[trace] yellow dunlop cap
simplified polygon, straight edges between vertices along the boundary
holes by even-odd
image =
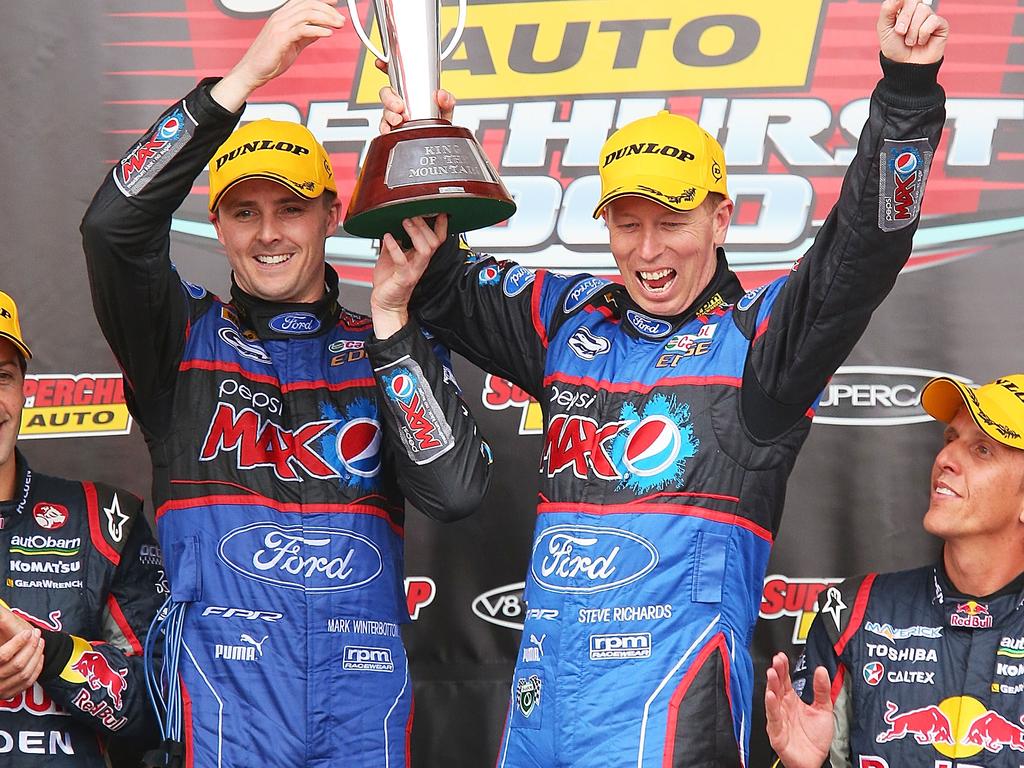
[[[298,123],[261,119],[247,124],[233,132],[215,154],[209,165],[209,211],[215,212],[223,195],[233,186],[246,179],[263,178],[279,183],[299,196],[310,199],[318,198],[325,190],[337,192],[333,169],[327,152],[307,128]]]
[[[19,351],[27,359],[32,359],[32,353],[23,339],[20,327],[18,309],[13,299],[7,294],[0,290],[0,337],[5,338],[12,342]]]
[[[600,158],[601,198],[593,214],[596,219],[611,201],[626,195],[646,197],[671,209],[681,211],[693,210],[703,202],[709,192],[718,192],[728,198],[724,152],[718,141],[689,118],[661,111],[657,115],[632,122],[615,132],[603,145]]]
[[[954,418],[960,407],[966,405],[975,422],[988,435],[999,442],[1018,449],[1024,449],[1024,374],[1012,374],[978,387],[972,387],[948,377],[938,377],[928,382],[921,393],[921,404],[925,411],[938,421],[948,423]]]

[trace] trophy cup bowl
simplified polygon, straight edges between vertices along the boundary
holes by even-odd
[[[440,84],[440,62],[456,48],[465,21],[466,0],[460,0],[459,24],[446,52],[440,53],[439,0],[373,0],[385,50],[383,54],[371,43],[359,24],[353,0],[347,0],[357,34],[370,52],[388,63],[390,85],[405,100],[408,119],[402,125],[372,140],[354,188],[342,227],[351,235],[376,239],[389,232],[401,241],[407,239],[401,220],[414,216],[449,215],[448,232],[463,232],[494,225],[512,216],[517,207],[471,131],[441,118],[434,95]]]

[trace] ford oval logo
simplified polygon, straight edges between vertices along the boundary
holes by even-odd
[[[874,366],[845,366],[839,368],[824,391],[814,418],[815,423],[838,425],[889,426],[926,422],[932,420],[920,405],[921,390],[932,377],[946,376],[970,385],[971,380],[950,373],[914,368]]]
[[[630,309],[626,313],[627,320],[637,331],[646,336],[653,338],[660,338],[665,336],[672,331],[672,326],[666,321],[650,317]]]
[[[543,531],[534,545],[531,567],[533,577],[540,586],[551,591],[565,593],[592,593],[615,589],[640,579],[653,570],[659,561],[659,554],[653,544],[637,534],[620,529],[591,526],[557,525]]]
[[[587,300],[610,282],[594,277],[590,277],[579,282],[568,292],[563,305],[563,310],[566,314],[571,313],[585,304]]]
[[[321,323],[313,314],[305,312],[291,312],[276,316],[269,321],[268,326],[279,333],[294,335],[312,334],[320,329]]]
[[[316,592],[334,592],[356,589],[371,583],[383,571],[383,558],[376,544],[365,536],[348,530],[323,528],[305,528],[301,526],[282,526],[272,523],[255,523],[232,530],[221,539],[218,549],[219,558],[235,571],[250,579],[284,588]]]

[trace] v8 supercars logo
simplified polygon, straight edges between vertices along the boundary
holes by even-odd
[[[92,437],[130,434],[132,422],[125,399],[122,376],[118,374],[83,373],[79,374],[26,374],[24,389],[26,400],[22,416],[20,439],[32,439],[74,437]]]

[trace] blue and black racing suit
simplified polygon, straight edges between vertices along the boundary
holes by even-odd
[[[821,609],[810,627],[805,652],[794,667],[794,688],[807,702],[813,701],[812,673],[820,665],[829,671],[836,727],[825,768],[1017,768],[1024,763],[1024,598],[1024,573],[990,596],[965,595],[953,586],[941,564],[907,571],[856,577],[831,587],[820,598]]]
[[[229,303],[179,279],[169,259],[171,217],[239,118],[212,101],[207,80],[164,113],[109,174],[86,213],[82,228],[97,317],[126,375],[126,398],[142,427],[151,453],[157,521],[173,598],[168,659],[176,660],[182,681],[181,710],[166,713],[171,733],[180,721],[187,766],[345,766],[371,768],[406,766],[413,694],[398,624],[409,621],[403,582],[404,497],[435,518],[453,520],[473,512],[486,490],[491,457],[445,366],[414,322],[383,342],[373,338],[370,320],[339,307],[337,273],[325,267],[325,296],[312,304],[272,304],[233,288]]]
[[[528,606],[498,763],[499,768],[626,766],[743,766],[749,742],[752,670],[749,650],[768,556],[782,513],[786,481],[811,424],[812,410],[827,381],[851,350],[910,255],[927,168],[944,124],[944,95],[936,80],[938,66],[901,65],[883,60],[883,73],[837,205],[822,226],[811,248],[791,273],[746,294],[720,251],[715,275],[690,308],[675,317],[652,317],[634,304],[623,287],[585,274],[568,277],[462,253],[454,237],[438,250],[413,299],[420,318],[443,342],[486,370],[505,377],[534,396],[543,407],[546,431],[534,543],[525,589]]]

